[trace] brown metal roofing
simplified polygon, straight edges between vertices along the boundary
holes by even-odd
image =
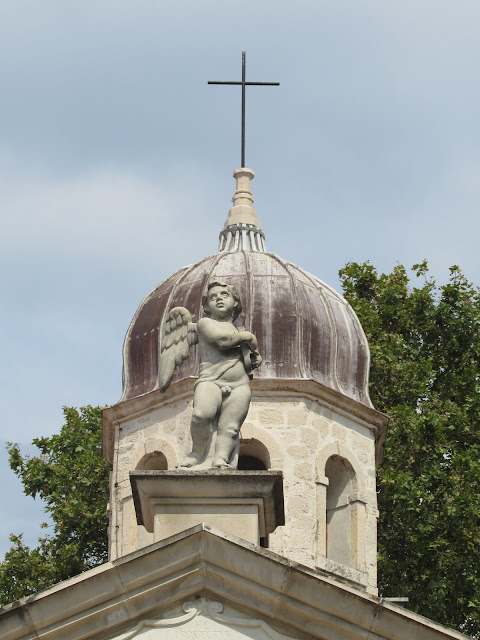
[[[369,352],[367,341],[355,313],[342,297],[315,277],[272,253],[238,251],[234,253],[222,253],[205,258],[193,265],[177,271],[147,296],[141,304],[127,332],[124,347],[124,387],[122,401],[158,389],[159,338],[165,313],[175,306],[185,306],[198,319],[202,316],[201,301],[202,292],[209,279],[215,278],[234,285],[239,292],[244,309],[235,323],[239,326],[245,326],[256,335],[263,360],[262,366],[255,371],[255,377],[270,379],[312,379],[349,397],[371,407],[368,391]],[[198,375],[199,360],[196,347],[192,347],[190,356],[175,373],[172,383],[185,378]]]

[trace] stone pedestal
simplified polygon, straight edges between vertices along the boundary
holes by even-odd
[[[129,473],[138,524],[144,525],[147,531],[154,534],[154,542],[159,541],[201,523],[205,523],[258,545],[261,538],[274,531],[276,527],[285,524],[282,471],[243,471],[219,469],[215,470],[134,471]]]
[[[232,199],[233,205],[229,211],[227,219],[224,226],[226,228],[233,225],[252,225],[257,228],[261,227],[256,210],[253,207],[254,198],[251,189],[251,181],[255,175],[254,170],[247,168],[239,168],[234,171],[233,175],[236,180],[236,190]]]

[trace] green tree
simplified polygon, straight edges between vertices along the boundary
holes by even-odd
[[[31,549],[23,543],[21,534],[9,537],[13,544],[0,565],[0,605],[39,591],[107,561],[107,514],[109,465],[101,455],[101,409],[88,406],[81,409],[64,408],[65,423],[60,433],[49,438],[36,438],[33,442],[39,449],[39,455],[34,457],[23,457],[17,444],[9,444],[9,458],[11,467],[22,481],[25,493],[33,497],[40,496],[46,503],[46,512],[51,516],[53,533],[40,539],[38,547]]]
[[[457,267],[452,267],[449,282],[441,287],[428,277],[427,263],[414,266],[415,286],[411,286],[405,268],[399,264],[390,274],[379,274],[371,264],[349,263],[339,272],[345,296],[357,313],[369,341],[371,352],[370,390],[373,406],[391,416],[384,463],[378,471],[379,525],[379,590],[385,596],[408,596],[409,608],[480,639],[480,300],[479,289],[471,285]]]

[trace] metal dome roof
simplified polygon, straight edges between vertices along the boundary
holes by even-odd
[[[179,270],[148,294],[139,307],[127,332],[124,347],[124,386],[121,400],[127,400],[158,389],[160,338],[163,320],[168,311],[175,306],[185,306],[197,320],[202,316],[202,293],[208,281],[214,278],[234,285],[241,297],[243,310],[235,324],[245,327],[256,335],[263,360],[261,367],[255,371],[255,378],[286,380],[313,380],[372,408],[368,392],[369,350],[366,338],[358,319],[349,304],[331,288],[299,267],[264,250],[264,237],[258,222],[250,218],[247,224],[242,224],[241,216],[232,221],[232,214],[246,207],[238,198],[249,192],[249,207],[253,201],[245,181],[245,172],[242,168],[240,191],[238,174],[236,197],[220,239],[220,252]],[[187,377],[198,376],[199,358],[196,347],[192,347],[189,358],[175,372],[172,384]]]

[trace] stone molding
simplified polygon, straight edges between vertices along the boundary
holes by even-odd
[[[325,446],[318,454],[316,460],[316,495],[317,517],[315,566],[337,575],[342,579],[366,589],[370,593],[378,595],[376,583],[366,569],[367,549],[366,540],[368,536],[366,514],[368,507],[368,501],[365,495],[365,478],[358,460],[353,451],[343,443],[337,442]],[[355,475],[355,486],[353,492],[337,503],[336,508],[329,511],[345,509],[350,506],[352,510],[350,524],[351,530],[348,542],[351,555],[351,562],[348,566],[333,560],[327,556],[327,493],[330,483],[329,478],[325,475],[326,465],[329,459],[336,455],[350,463]],[[372,575],[377,575],[375,570]]]
[[[342,443],[338,442],[329,444],[320,450],[316,460],[316,482],[320,484],[328,485],[328,479],[325,475],[326,464],[329,458],[335,455],[337,455],[349,462],[355,473],[358,486],[357,493],[362,495],[365,491],[365,479],[360,465],[354,453]]]
[[[225,223],[225,228],[240,224],[251,225],[257,228],[261,228],[257,213],[253,206],[254,198],[251,189],[251,181],[255,175],[254,171],[249,168],[238,168],[233,172],[233,176],[236,180],[236,189],[232,201],[233,205],[229,211],[227,219]]]
[[[219,233],[219,253],[228,252],[247,251],[262,252],[266,252],[265,237],[262,231],[254,225],[238,224],[227,227]]]
[[[281,471],[248,471],[217,469],[200,470],[177,469],[169,471],[139,471],[129,472],[138,525],[144,525],[148,532],[156,534],[154,540],[159,540],[172,534],[178,524],[179,513],[183,515],[181,522],[188,522],[187,526],[182,526],[180,530],[204,522],[215,525],[225,531],[232,533],[255,544],[259,544],[259,537],[273,532],[277,527],[285,524],[283,485],[283,475]],[[161,522],[164,530],[172,532],[166,535],[162,532]]]
[[[336,579],[204,525],[199,525],[187,531],[91,570],[42,592],[0,609],[0,635],[3,640],[31,640],[40,636],[44,640],[80,640],[113,638],[130,630],[143,619],[157,617],[188,600],[207,596],[227,602],[289,635],[330,640],[341,638],[352,640],[446,640],[469,640],[465,636],[380,598],[358,591]]]
[[[313,380],[284,380],[278,379],[266,380],[255,378],[251,382],[252,402],[272,398],[276,401],[288,398],[296,400],[312,400],[349,418],[353,416],[364,426],[375,433],[376,464],[382,463],[389,418],[384,414],[360,403]],[[113,462],[115,430],[122,422],[143,416],[154,410],[170,406],[180,401],[193,399],[193,388],[197,378],[188,378],[173,384],[163,393],[157,390],[103,409],[102,414],[103,427],[102,442],[103,455],[111,462]]]
[[[210,638],[213,634],[217,635],[226,629],[235,631],[235,628],[252,630],[255,636],[255,640],[294,640],[277,632],[262,620],[240,617],[235,617],[222,613],[224,609],[223,604],[217,601],[212,601],[202,597],[194,601],[185,602],[182,607],[185,615],[169,617],[168,611],[165,617],[159,620],[144,620],[138,623],[133,629],[116,637],[115,640],[130,640],[134,638],[141,632],[147,629],[178,629],[184,634],[190,634],[196,638]],[[213,629],[201,629],[191,624],[198,616],[220,623]],[[244,634],[239,633],[237,638],[245,638]],[[188,629],[183,628],[188,625]]]

